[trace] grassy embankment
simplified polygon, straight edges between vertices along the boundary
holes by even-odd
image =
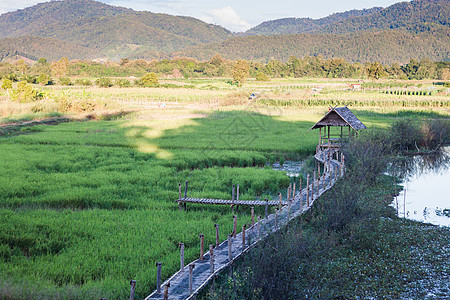
[[[189,195],[201,197],[230,198],[231,184],[240,183],[241,199],[270,196],[288,185],[289,179],[281,172],[261,167],[268,161],[287,158],[300,159],[311,153],[317,142],[316,133],[306,133],[310,126],[328,109],[322,108],[300,109],[296,107],[283,108],[260,106],[246,100],[246,91],[228,91],[215,100],[204,96],[218,93],[199,89],[178,90],[164,89],[103,89],[93,88],[85,91],[81,89],[57,90],[58,95],[67,99],[80,98],[102,104],[105,110],[128,109],[140,110],[130,115],[122,114],[119,120],[64,123],[57,126],[40,125],[19,130],[20,135],[0,138],[1,174],[7,174],[0,179],[0,221],[2,227],[0,253],[1,295],[16,298],[125,298],[129,290],[129,279],[137,279],[137,298],[147,295],[155,285],[155,261],[163,262],[163,276],[167,277],[178,268],[178,241],[187,245],[186,261],[194,259],[198,256],[198,234],[205,233],[206,245],[214,240],[213,223],[221,225],[221,240],[232,228],[232,215],[229,208],[190,206],[188,212],[179,211],[174,199],[178,197],[177,183],[189,179]],[[358,115],[369,126],[385,126],[397,118],[399,114],[385,115],[370,110],[359,111]],[[240,209],[238,226],[249,221],[248,210]],[[25,104],[16,106],[14,112],[25,112],[32,106]],[[132,103],[113,103],[116,96]],[[146,101],[151,105],[143,110],[140,101]],[[403,117],[416,117],[416,113],[406,113]],[[165,107],[158,107],[159,101],[167,103]],[[155,100],[157,93],[161,93],[161,100]],[[22,118],[16,114],[9,120]]]

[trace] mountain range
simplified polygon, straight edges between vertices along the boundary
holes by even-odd
[[[193,17],[175,16],[113,6],[91,0],[64,0],[41,3],[21,10],[0,14],[0,60],[8,57],[21,56],[36,60],[43,56],[53,61],[63,56],[73,59],[88,59],[101,58],[115,60],[123,58],[159,59],[186,56],[206,61],[216,54],[229,59],[250,59],[266,61],[272,58],[286,60],[291,56],[321,56],[325,58],[340,57],[352,62],[378,61],[383,63],[406,62],[411,58],[427,57],[433,60],[450,60],[450,0],[416,0],[398,3],[386,8],[377,7],[334,14],[321,19],[301,18],[286,18],[264,22],[246,32],[233,33],[223,27],[206,23]]]

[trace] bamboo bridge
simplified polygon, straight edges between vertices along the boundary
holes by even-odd
[[[316,200],[324,193],[331,188],[334,184],[344,173],[344,157],[331,150],[324,150],[316,153],[315,158],[324,164],[324,171],[321,175],[315,172],[312,178],[308,175],[307,184],[305,188],[293,192],[294,197],[289,201],[284,201],[281,208],[273,214],[268,215],[262,219],[258,219],[255,223],[253,216],[250,228],[246,229],[244,224],[241,232],[237,233],[235,228],[227,240],[220,242],[216,238],[216,245],[210,245],[208,253],[203,253],[203,246],[200,251],[200,258],[186,265],[184,263],[184,244],[180,248],[180,269],[161,284],[161,264],[157,263],[158,280],[156,290],[144,299],[193,299],[210,281],[222,271],[233,264],[236,260],[251,249],[259,242],[269,235],[276,232],[286,225],[289,221],[308,211]],[[181,202],[200,203],[194,198],[181,198]],[[130,299],[136,283],[132,281]],[[279,201],[272,201],[270,205],[279,205]],[[340,160],[332,159],[333,155],[340,157]],[[260,201],[262,205],[266,205],[267,201]],[[212,204],[216,204],[214,199],[210,199]],[[233,204],[230,199],[226,204]],[[234,204],[239,205],[235,200]]]

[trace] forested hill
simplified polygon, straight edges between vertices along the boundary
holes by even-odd
[[[66,0],[42,3],[25,9],[7,13],[0,16],[0,38],[25,36],[48,37],[76,44],[85,47],[101,51],[110,58],[125,57],[137,51],[150,51],[169,52],[181,49],[185,47],[199,44],[222,41],[232,36],[231,32],[222,27],[206,23],[191,17],[183,17],[147,12],[140,12],[125,8],[112,6],[91,0]]]
[[[316,56],[320,55],[325,58],[340,57],[352,62],[378,61],[385,64],[397,63],[406,63],[412,58],[418,59],[427,57],[433,60],[450,60],[450,0],[415,0],[410,2],[401,2],[386,8],[374,8],[369,10],[355,11],[332,15],[326,18],[317,20],[307,19],[283,19],[264,23],[247,32],[247,34],[259,33],[263,35],[234,38],[218,43],[192,47],[181,52],[177,55],[193,56],[198,59],[205,59],[217,52],[227,59],[237,59],[241,58],[267,61],[272,58],[286,61],[291,56]],[[307,32],[298,34],[296,32]]]
[[[40,58],[44,57],[50,60],[58,60],[62,57],[67,57],[70,59],[76,59],[81,57],[87,59],[94,59],[100,57],[101,53],[98,51],[75,44],[46,37],[33,37],[27,36],[25,37],[1,38],[0,41],[0,61],[5,58],[9,57],[13,58],[18,56],[27,58],[36,61]]]
[[[338,33],[359,32],[367,30],[404,29],[414,32],[423,31],[424,26],[441,26],[450,27],[450,0],[415,0],[410,2],[403,2],[395,4],[384,9],[377,13],[359,17],[349,18],[327,26],[320,30],[323,32],[332,33]]]
[[[318,31],[324,27],[352,17],[363,16],[373,14],[384,9],[380,7],[375,7],[370,9],[354,10],[340,13],[336,13],[326,17],[318,19],[306,18],[285,18],[263,22],[259,25],[245,32],[243,35],[265,35],[288,34],[304,33]]]
[[[287,18],[264,22],[246,32],[245,35],[265,35],[290,34],[311,32],[320,33],[334,33],[345,34],[351,32],[359,32],[369,30],[404,29],[417,32],[420,31],[424,24],[437,26],[441,25],[446,26],[450,25],[450,0],[415,0],[410,2],[400,2],[386,8],[376,8],[361,10],[354,10],[342,13],[337,13],[321,19],[299,18]]]
[[[20,10],[0,15],[0,59],[18,55],[34,60],[40,57],[45,57],[51,60],[58,59],[62,56],[80,59],[101,58],[115,60],[126,58],[162,59],[178,56],[187,56],[203,60],[209,60],[217,53],[228,59],[253,59],[263,61],[271,59],[288,60],[290,56],[316,56],[321,55],[325,58],[340,57],[352,62],[378,61],[385,64],[396,62],[405,64],[410,58],[420,59],[425,57],[435,60],[450,60],[450,0],[418,0],[398,3],[386,8],[375,8],[337,13],[318,20],[288,18],[263,23],[239,37],[222,27],[209,24],[194,18],[135,11],[131,9],[113,6],[91,0],[65,0],[42,3]]]
[[[343,58],[350,62],[370,62],[377,61],[384,64],[399,63],[406,63],[412,58],[422,58],[426,57],[436,61],[450,60],[450,28],[441,26],[431,28],[426,32],[414,33],[404,30],[388,30],[377,32],[365,32],[357,34],[308,34],[277,35],[263,36],[251,36],[234,38],[223,42],[194,47],[175,54],[179,56],[188,56],[202,60],[210,58],[217,53],[228,59],[250,59],[264,61],[271,59],[288,60],[290,56],[302,57],[307,56],[321,56],[328,59],[334,57]]]

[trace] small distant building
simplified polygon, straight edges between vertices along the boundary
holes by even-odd
[[[361,90],[362,86],[360,83],[356,83],[358,84],[351,84],[350,89],[356,91],[354,90],[358,91]]]
[[[345,106],[346,107],[331,107],[328,113],[319,121],[308,130],[319,129],[319,144],[317,147],[317,152],[326,150],[339,151],[339,143],[341,139],[345,139],[355,134],[357,135],[360,130],[368,128],[353,114],[349,108]],[[343,129],[348,126],[348,131]]]

